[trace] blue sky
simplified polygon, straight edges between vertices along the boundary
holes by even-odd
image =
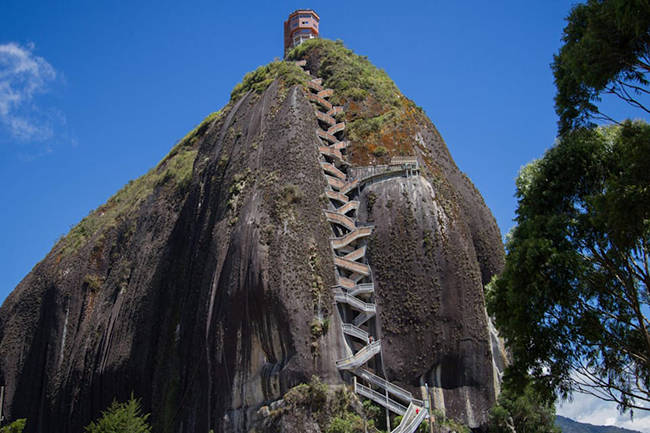
[[[116,1],[112,2],[4,0],[0,3],[0,184],[0,228],[0,301],[5,297],[68,229],[127,183],[155,165],[177,141],[209,114],[227,104],[231,89],[246,73],[282,55],[283,20],[298,7],[314,8],[321,16],[321,36],[344,41],[347,46],[387,71],[403,93],[423,108],[440,131],[459,167],[473,180],[496,217],[503,234],[510,229],[516,205],[513,180],[521,166],[538,157],[555,142],[556,118],[553,109],[554,85],[549,65],[558,49],[565,18],[575,1],[382,1],[369,2],[209,1]],[[614,118],[640,115],[619,105],[612,105]]]

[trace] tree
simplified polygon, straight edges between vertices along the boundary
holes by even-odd
[[[26,419],[18,419],[10,424],[1,428],[0,429],[0,433],[19,433],[23,432],[24,429],[26,424]]]
[[[556,394],[565,399],[575,390],[592,394],[602,399],[617,402],[622,412],[630,408],[647,409],[642,404],[650,402],[650,323],[648,319],[650,270],[650,124],[626,121],[622,125],[572,131],[568,133],[540,159],[523,168],[516,182],[518,203],[516,223],[506,243],[507,257],[503,274],[491,282],[486,293],[488,308],[513,354],[510,374],[523,380],[530,373],[534,384],[546,401],[554,401]]]
[[[650,108],[645,105],[643,98],[649,94],[647,74],[650,70],[650,3],[646,0],[588,0],[586,4],[579,4],[574,7],[568,17],[562,40],[564,44],[556,56],[552,65],[557,89],[555,100],[556,111],[559,116],[559,128],[562,135],[569,131],[578,127],[591,125],[591,118],[610,118],[599,111],[596,104],[604,94],[612,94],[647,113]]]
[[[539,396],[529,384],[525,386],[522,393],[514,392],[508,385],[507,375],[502,383],[503,387],[496,403],[491,410],[489,416],[488,433],[561,433],[561,429],[555,426],[555,409],[554,404],[542,401]]]
[[[151,428],[148,422],[149,414],[143,415],[139,400],[135,400],[132,393],[130,400],[119,404],[115,399],[109,408],[106,412],[102,412],[102,417],[98,420],[85,427],[86,432],[91,433],[151,433]]]

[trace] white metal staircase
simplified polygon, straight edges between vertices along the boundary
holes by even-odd
[[[348,142],[343,140],[342,135],[346,127],[345,122],[337,122],[335,116],[343,112],[343,107],[334,105],[326,99],[333,95],[333,90],[323,87],[323,80],[310,75],[308,100],[315,104],[315,112],[319,128],[315,131],[322,143],[318,146],[321,166],[328,185],[325,194],[330,202],[330,209],[324,210],[326,218],[332,225],[334,235],[331,240],[338,285],[333,288],[334,300],[348,312],[344,315],[352,321],[342,324],[342,334],[349,337],[348,342],[349,356],[336,362],[337,368],[353,373],[355,392],[378,403],[392,412],[404,417],[393,433],[413,433],[428,414],[422,401],[414,399],[411,393],[362,367],[381,352],[381,341],[373,337],[371,331],[379,327],[372,321],[376,316],[376,307],[374,301],[374,285],[372,273],[366,259],[366,240],[373,233],[374,227],[370,225],[358,225],[355,215],[360,203],[350,198],[362,185],[390,176],[401,175],[400,169],[391,169],[378,172],[374,167],[368,175],[352,179],[347,174],[348,164],[343,153],[348,148]],[[299,61],[297,65],[304,68],[306,61]],[[359,350],[359,341],[364,345]],[[357,378],[367,384],[358,383]]]

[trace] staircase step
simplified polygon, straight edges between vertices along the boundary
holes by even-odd
[[[357,227],[357,229],[343,236],[336,238],[332,238],[331,241],[332,247],[336,250],[344,247],[357,240],[371,235],[373,231],[374,227],[372,226],[366,226],[364,227]]]
[[[338,178],[342,180],[346,180],[346,174],[339,170],[337,167],[330,163],[325,162],[321,162],[321,166],[325,172]]]
[[[307,86],[317,92],[319,92],[323,90],[323,87],[319,84],[315,83],[314,80],[312,80],[307,82]]]
[[[407,409],[400,423],[391,433],[415,433],[422,422],[428,415],[426,408],[411,403]]]
[[[345,185],[345,183],[341,180],[335,177],[327,175],[325,175],[326,179],[328,183],[333,189],[338,190],[342,189]]]
[[[365,331],[360,328],[355,326],[351,324],[343,324],[342,327],[343,333],[359,339],[363,341],[366,345],[369,344],[369,334]]]
[[[346,289],[350,290],[355,288],[358,285],[353,280],[342,276],[338,276],[337,278],[337,282],[340,287]]]
[[[347,260],[341,257],[334,257],[334,264],[338,267],[361,275],[366,276],[370,275],[370,269],[368,265],[354,261]]]
[[[326,190],[326,195],[329,199],[337,201],[345,204],[349,202],[349,200],[347,196],[338,192],[329,190]]]
[[[333,89],[325,89],[323,90],[318,92],[318,96],[322,98],[326,98],[330,97],[333,93]]]
[[[389,392],[392,395],[407,403],[411,403],[413,399],[411,393],[391,383],[385,379],[378,376],[364,369],[360,369],[354,370],[353,373],[362,379]]]
[[[332,117],[318,110],[315,110],[315,113],[318,119],[319,120],[331,126],[337,125],[336,124],[336,120]]]
[[[334,106],[330,109],[329,109],[327,113],[328,115],[333,117],[343,112],[344,111],[344,107],[342,106]]]
[[[359,186],[359,178],[349,181],[341,191],[343,194],[347,194],[352,191]]]
[[[339,150],[333,149],[327,146],[319,146],[319,152],[324,155],[327,156],[334,158],[339,162],[342,163],[343,161],[343,157]]]
[[[374,284],[372,283],[366,283],[364,284],[359,284],[349,289],[348,290],[348,294],[352,296],[355,296],[361,294],[374,293]]]
[[[336,362],[337,368],[343,370],[352,370],[366,363],[373,357],[378,354],[381,350],[381,344],[379,340],[378,340],[366,346],[361,349],[355,354],[347,358],[340,360]]]
[[[327,132],[333,135],[344,130],[345,128],[345,122],[341,122],[330,127]]]
[[[319,129],[316,130],[318,136],[322,139],[327,141],[331,143],[337,143],[339,140],[333,135],[326,131]]]
[[[354,325],[358,327],[362,325],[375,316],[375,313],[371,312],[361,312],[354,320]]]
[[[349,201],[337,209],[337,212],[344,215],[347,214],[352,211],[358,209],[360,203],[356,200],[351,200],[353,201]]]
[[[372,400],[386,408],[399,415],[405,415],[407,408],[395,401],[375,391],[370,388],[355,382],[355,393],[359,394]]]
[[[332,223],[338,224],[350,231],[356,230],[356,225],[354,220],[346,216],[334,211],[324,210],[327,220]],[[353,260],[351,257],[347,260]]]
[[[332,108],[332,104],[330,102],[315,94],[308,93],[307,95],[307,99],[318,104],[326,110],[328,110],[328,111]]]
[[[352,261],[357,261],[360,259],[365,257],[366,251],[366,247],[364,244],[364,246],[353,251],[343,256],[344,259]]]
[[[372,303],[368,303],[364,302],[353,296],[351,296],[347,293],[339,290],[334,292],[334,298],[336,302],[342,303],[346,303],[351,306],[355,310],[374,315],[376,312],[376,306]]]

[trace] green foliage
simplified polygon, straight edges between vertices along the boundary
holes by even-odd
[[[235,174],[233,178],[233,182],[229,190],[229,198],[227,202],[227,207],[232,210],[236,211],[239,200],[239,196],[244,190],[251,176],[251,171],[248,167],[244,172]]]
[[[289,60],[307,59],[310,63],[310,67],[318,68],[315,74],[323,79],[325,87],[334,89],[334,94],[330,101],[336,105],[345,105],[347,118],[346,135],[354,142],[366,142],[370,136],[378,136],[384,127],[395,127],[401,120],[397,114],[401,112],[405,100],[394,83],[383,70],[377,68],[364,56],[359,56],[343,46],[342,42],[323,39],[312,39],[295,48],[286,55]]]
[[[369,399],[365,399],[362,403],[364,413],[369,422],[378,429],[383,431],[387,430],[385,412],[383,408],[378,404]]]
[[[272,210],[272,216],[280,220],[284,220],[293,215],[295,207],[298,204],[303,200],[303,193],[299,187],[290,183],[286,183],[279,192],[276,192],[274,200],[275,204]]]
[[[143,415],[139,400],[134,399],[132,394],[131,399],[126,402],[122,403],[113,402],[107,411],[103,412],[101,418],[85,427],[85,431],[89,433],[151,433],[151,428],[148,422],[149,414]]]
[[[386,122],[394,117],[393,111],[391,111],[386,114],[374,117],[362,118],[351,121],[347,126],[346,134],[351,140],[360,141],[367,135],[380,133]]]
[[[439,410],[435,409],[430,413],[434,419],[434,426],[440,426],[444,428],[443,431],[448,431],[450,430],[457,433],[471,433],[469,427],[454,420],[446,417],[444,413]],[[422,427],[418,430],[421,431]]]
[[[373,152],[374,155],[379,157],[388,155],[389,152],[388,151],[384,146],[380,146],[376,148],[375,149]]]
[[[346,413],[341,416],[338,416],[333,419],[329,427],[327,428],[326,433],[362,433],[366,432],[366,426],[363,419],[358,415],[350,413]]]
[[[620,126],[570,132],[539,160],[524,168],[517,181],[518,205],[516,223],[507,242],[507,258],[503,275],[489,284],[486,295],[488,307],[515,358],[508,372],[522,392],[528,372],[545,401],[554,401],[557,392],[564,399],[574,390],[590,392],[602,398],[616,400],[621,410],[636,408],[635,399],[647,400],[650,383],[650,322],[646,314],[650,301],[648,286],[650,278],[650,124],[626,121]]]
[[[141,204],[153,193],[156,188],[172,188],[180,198],[187,192],[192,176],[194,163],[197,153],[197,140],[205,134],[210,124],[220,117],[221,112],[215,112],[206,117],[203,122],[189,133],[173,147],[169,153],[156,167],[140,178],[130,181],[104,204],[92,212],[75,226],[71,230],[61,241],[63,245],[62,255],[66,256],[82,247],[94,236],[116,226],[120,222],[128,219],[130,215],[136,212]]]
[[[319,377],[313,375],[309,384],[301,384],[289,390],[285,395],[284,400],[290,405],[306,407],[316,410],[322,408],[327,400],[328,392],[328,385],[322,382]]]
[[[312,376],[310,383],[303,383],[289,390],[283,397],[284,405],[279,409],[271,413],[272,417],[277,418],[288,412],[293,413],[299,412],[318,424],[321,431],[330,432],[365,432],[364,425],[368,426],[368,431],[374,431],[374,424],[371,420],[365,423],[359,400],[347,386],[329,386],[321,381],[318,377]]]
[[[88,288],[92,291],[96,291],[101,288],[103,281],[102,277],[98,275],[94,274],[88,274],[84,276],[84,281],[88,286]]]
[[[297,204],[301,202],[303,198],[302,191],[295,185],[291,184],[287,184],[283,187],[282,194],[282,198],[285,204],[289,205],[292,204]]]
[[[0,429],[0,433],[22,433],[25,427],[26,423],[26,419],[18,419],[10,424],[1,428]]]
[[[488,429],[488,433],[509,433],[513,431],[525,433],[561,433],[560,429],[555,426],[555,405],[543,402],[532,386],[526,386],[522,394],[518,394],[507,386],[508,380],[503,381],[503,387],[496,405],[490,410]]]
[[[381,105],[399,105],[399,92],[394,83],[383,70],[376,68],[366,57],[354,54],[352,50],[345,48],[341,41],[333,41],[319,38],[307,41],[295,48],[287,54],[287,58],[295,60],[305,58],[316,52],[320,59],[320,64],[316,75],[322,78],[328,87],[334,89],[336,97],[346,100],[362,101],[370,95]]]
[[[298,84],[303,84],[307,81],[307,76],[301,68],[297,66],[292,62],[275,61],[267,65],[258,67],[255,71],[250,72],[245,75],[243,81],[235,86],[231,94],[230,102],[235,102],[248,92],[252,91],[256,93],[261,93],[269,87],[274,80],[280,79],[286,88]]]
[[[324,335],[326,335],[329,329],[330,321],[329,317],[323,320],[315,317],[312,321],[310,328],[311,333],[314,338],[319,338]]]
[[[575,5],[568,17],[563,37],[564,44],[554,59],[553,68],[557,88],[556,103],[556,111],[560,117],[559,124],[561,135],[579,126],[589,126],[591,118],[600,114],[596,105],[602,94],[613,94],[638,108],[648,111],[640,102],[639,96],[648,95],[648,81],[646,77],[650,69],[650,8],[646,0],[589,0],[584,4]]]

